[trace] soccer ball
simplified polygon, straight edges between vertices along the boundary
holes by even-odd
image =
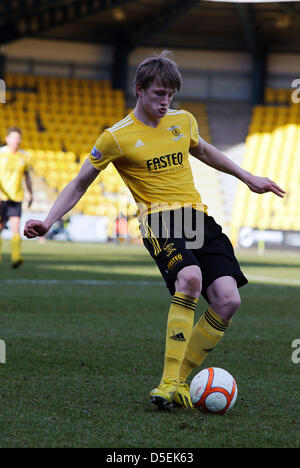
[[[223,369],[215,367],[211,367],[200,371],[193,379],[190,386],[190,390],[191,400],[193,404],[197,409],[206,411],[212,413],[223,414],[234,406],[237,398],[238,392],[237,386],[234,378],[230,373]]]

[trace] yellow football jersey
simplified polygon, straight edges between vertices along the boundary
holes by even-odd
[[[0,183],[1,199],[5,201],[8,200],[12,200],[20,203],[23,199],[23,190],[22,181],[24,174],[29,168],[29,164],[28,159],[25,153],[20,150],[16,154],[11,153],[7,146],[0,147]]]
[[[167,113],[160,121],[158,126],[154,128],[143,123],[137,119],[133,112],[110,128],[106,129],[97,140],[89,158],[90,162],[99,170],[103,170],[111,162],[113,163],[125,183],[131,192],[138,206],[139,214],[180,207],[188,205],[205,212],[207,208],[202,202],[201,197],[194,184],[193,177],[189,161],[189,148],[198,144],[199,137],[198,126],[196,121],[192,114],[184,110],[175,110],[169,109]]]

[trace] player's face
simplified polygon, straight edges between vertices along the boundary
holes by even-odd
[[[14,152],[18,151],[22,139],[21,135],[17,132],[11,132],[10,134],[6,136],[6,142],[9,148],[12,152]]]
[[[175,93],[174,89],[163,86],[160,82],[155,82],[146,89],[140,90],[139,96],[141,100],[143,106],[146,112],[152,116],[159,119],[163,117],[166,113],[171,103],[173,97]]]

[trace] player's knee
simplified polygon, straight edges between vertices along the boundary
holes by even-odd
[[[238,294],[234,294],[229,298],[228,303],[228,308],[234,313],[238,310],[241,304],[241,299],[239,294],[237,293]]]
[[[239,308],[241,304],[241,299],[238,291],[234,290],[235,291],[229,291],[225,294],[216,298],[214,303],[211,307],[225,320],[230,320]]]
[[[202,285],[202,280],[201,271],[199,267],[195,265],[183,268],[177,275],[176,287],[176,291],[181,292],[187,295],[194,297],[199,297],[201,293]]]

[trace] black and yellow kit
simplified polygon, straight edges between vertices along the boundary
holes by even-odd
[[[212,217],[202,212],[198,212],[192,208],[182,208],[182,215],[176,217],[176,211],[170,212],[164,211],[145,216],[142,221],[141,228],[144,245],[156,262],[169,290],[172,296],[175,292],[175,282],[179,271],[183,268],[192,265],[199,265],[202,275],[202,295],[208,301],[205,289],[216,279],[223,276],[231,276],[236,279],[238,288],[245,285],[248,281],[242,272],[229,239]],[[185,216],[189,211],[188,220],[192,220],[194,227],[193,232],[187,232],[184,225]],[[199,237],[197,241],[192,236],[195,230]],[[187,242],[191,243],[191,248],[186,248]],[[182,221],[179,226],[175,219]],[[158,230],[160,235],[156,235]],[[201,246],[198,245],[201,240]]]
[[[157,264],[172,295],[175,291],[174,284],[178,271],[185,266],[197,264],[201,268],[203,279],[203,296],[208,285],[220,276],[230,275],[236,277],[239,287],[247,282],[234,255],[231,243],[220,227],[207,213],[207,206],[203,204],[200,194],[195,187],[189,159],[189,147],[197,146],[199,139],[198,125],[193,115],[185,110],[174,110],[170,109],[155,128],[146,125],[137,119],[133,112],[112,127],[105,130],[97,140],[88,160],[99,170],[104,169],[112,161],[137,203],[144,243]],[[192,249],[186,248],[184,235],[178,232],[174,236],[174,224],[170,223],[170,213],[183,209],[202,214],[204,230],[202,248]],[[156,213],[161,217],[163,228],[159,234],[154,230],[150,218]]]

